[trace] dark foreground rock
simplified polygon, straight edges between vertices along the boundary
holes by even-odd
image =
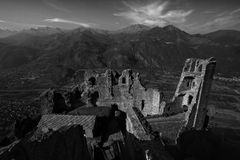
[[[198,131],[194,130],[190,130],[185,132],[180,136],[178,140],[178,144],[174,146],[167,146],[165,147],[168,152],[177,160],[193,159],[194,160],[223,160],[230,159],[228,160],[240,159],[240,144],[238,140],[236,138],[225,132],[226,134],[225,136],[221,135],[221,133],[223,129],[219,130],[218,129],[216,133],[216,130]]]
[[[26,139],[23,140],[13,147],[10,151],[6,152],[2,155],[0,157],[1,160],[13,160],[11,159],[20,160],[80,160],[78,159],[85,160],[90,160],[90,156],[87,147],[86,138],[85,140],[84,135],[82,127],[78,126],[74,127],[72,127],[66,130],[62,129],[53,133],[48,137],[40,142],[36,141],[32,141],[32,142]]]

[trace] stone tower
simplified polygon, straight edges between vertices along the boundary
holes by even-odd
[[[204,125],[206,119],[207,109],[208,96],[210,91],[214,72],[215,72],[216,60],[213,58],[205,59],[207,60],[201,59],[196,59],[190,58],[192,59],[187,59],[183,68],[182,74],[174,96],[173,101],[176,101],[180,99],[181,103],[181,109],[185,112],[186,128],[194,128],[198,130],[202,129]]]

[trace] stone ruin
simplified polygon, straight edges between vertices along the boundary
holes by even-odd
[[[200,130],[205,128],[208,122],[207,111],[207,102],[213,76],[215,70],[216,62],[215,58],[203,59],[197,59],[191,58],[186,60],[177,88],[173,97],[170,102],[163,101],[163,93],[157,89],[145,88],[141,83],[139,73],[133,73],[131,69],[124,70],[121,74],[109,69],[103,73],[99,73],[92,71],[87,71],[84,76],[84,82],[76,85],[71,88],[58,90],[50,89],[45,92],[41,95],[41,112],[43,116],[38,126],[40,130],[46,130],[59,128],[59,125],[66,125],[77,124],[85,126],[90,123],[91,128],[84,127],[87,137],[91,139],[96,137],[94,131],[98,119],[103,120],[97,117],[111,116],[111,109],[115,107],[113,117],[122,113],[126,115],[124,120],[126,132],[143,142],[149,141],[150,142],[160,136],[161,141],[160,145],[169,144],[175,144],[177,139],[181,133],[187,130],[192,129]],[[88,121],[86,116],[91,116],[94,120]],[[67,119],[66,124],[61,122]],[[108,123],[107,120],[101,123]],[[122,130],[119,132],[125,132]],[[116,132],[109,135],[117,133]]]
[[[52,89],[45,91],[41,96],[42,114],[46,114],[56,112],[53,110],[61,110],[60,107],[65,108],[65,110],[69,109],[73,107],[71,102],[74,97],[81,99],[81,102],[85,104],[89,107],[98,106],[106,106],[117,105],[119,109],[126,112],[129,108],[136,107],[139,109],[144,116],[151,115],[161,114],[164,112],[160,106],[161,100],[162,102],[161,92],[156,89],[151,88],[147,89],[143,87],[140,81],[139,73],[134,73],[129,69],[123,71],[121,75],[116,72],[112,70],[108,70],[104,73],[86,72],[85,75],[85,81],[71,90],[70,91],[60,90],[57,91]],[[57,106],[58,109],[55,109],[54,106]]]
[[[153,117],[149,116],[147,118],[154,130],[161,132],[163,137],[171,143],[175,143],[180,134],[185,131],[191,129],[201,130],[206,128],[208,124],[209,117],[207,116],[208,108],[207,110],[208,96],[210,91],[214,73],[216,65],[216,61],[213,57],[205,60],[201,59],[197,59],[191,58],[192,59],[187,59],[183,68],[182,72],[177,88],[173,97],[170,102],[163,102],[160,104],[162,112],[160,117]]]

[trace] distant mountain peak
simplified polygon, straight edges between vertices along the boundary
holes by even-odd
[[[146,25],[140,24],[133,24],[125,28],[135,28],[138,29],[136,28],[143,29],[147,29],[152,28]]]
[[[131,25],[117,31],[117,32],[126,33],[135,33],[147,30],[153,28],[142,24],[134,24],[132,25]]]
[[[172,31],[183,31],[173,25],[168,25],[162,28],[165,30]]]

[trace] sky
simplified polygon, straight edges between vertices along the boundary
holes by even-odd
[[[82,26],[84,27],[97,28],[109,30],[115,30],[134,24],[142,24],[150,26],[157,26],[162,27],[168,25],[174,25],[189,33],[206,33],[222,29],[231,29],[240,30],[240,0],[0,0],[0,29],[18,30],[42,27],[57,27],[67,29],[74,29]]]

